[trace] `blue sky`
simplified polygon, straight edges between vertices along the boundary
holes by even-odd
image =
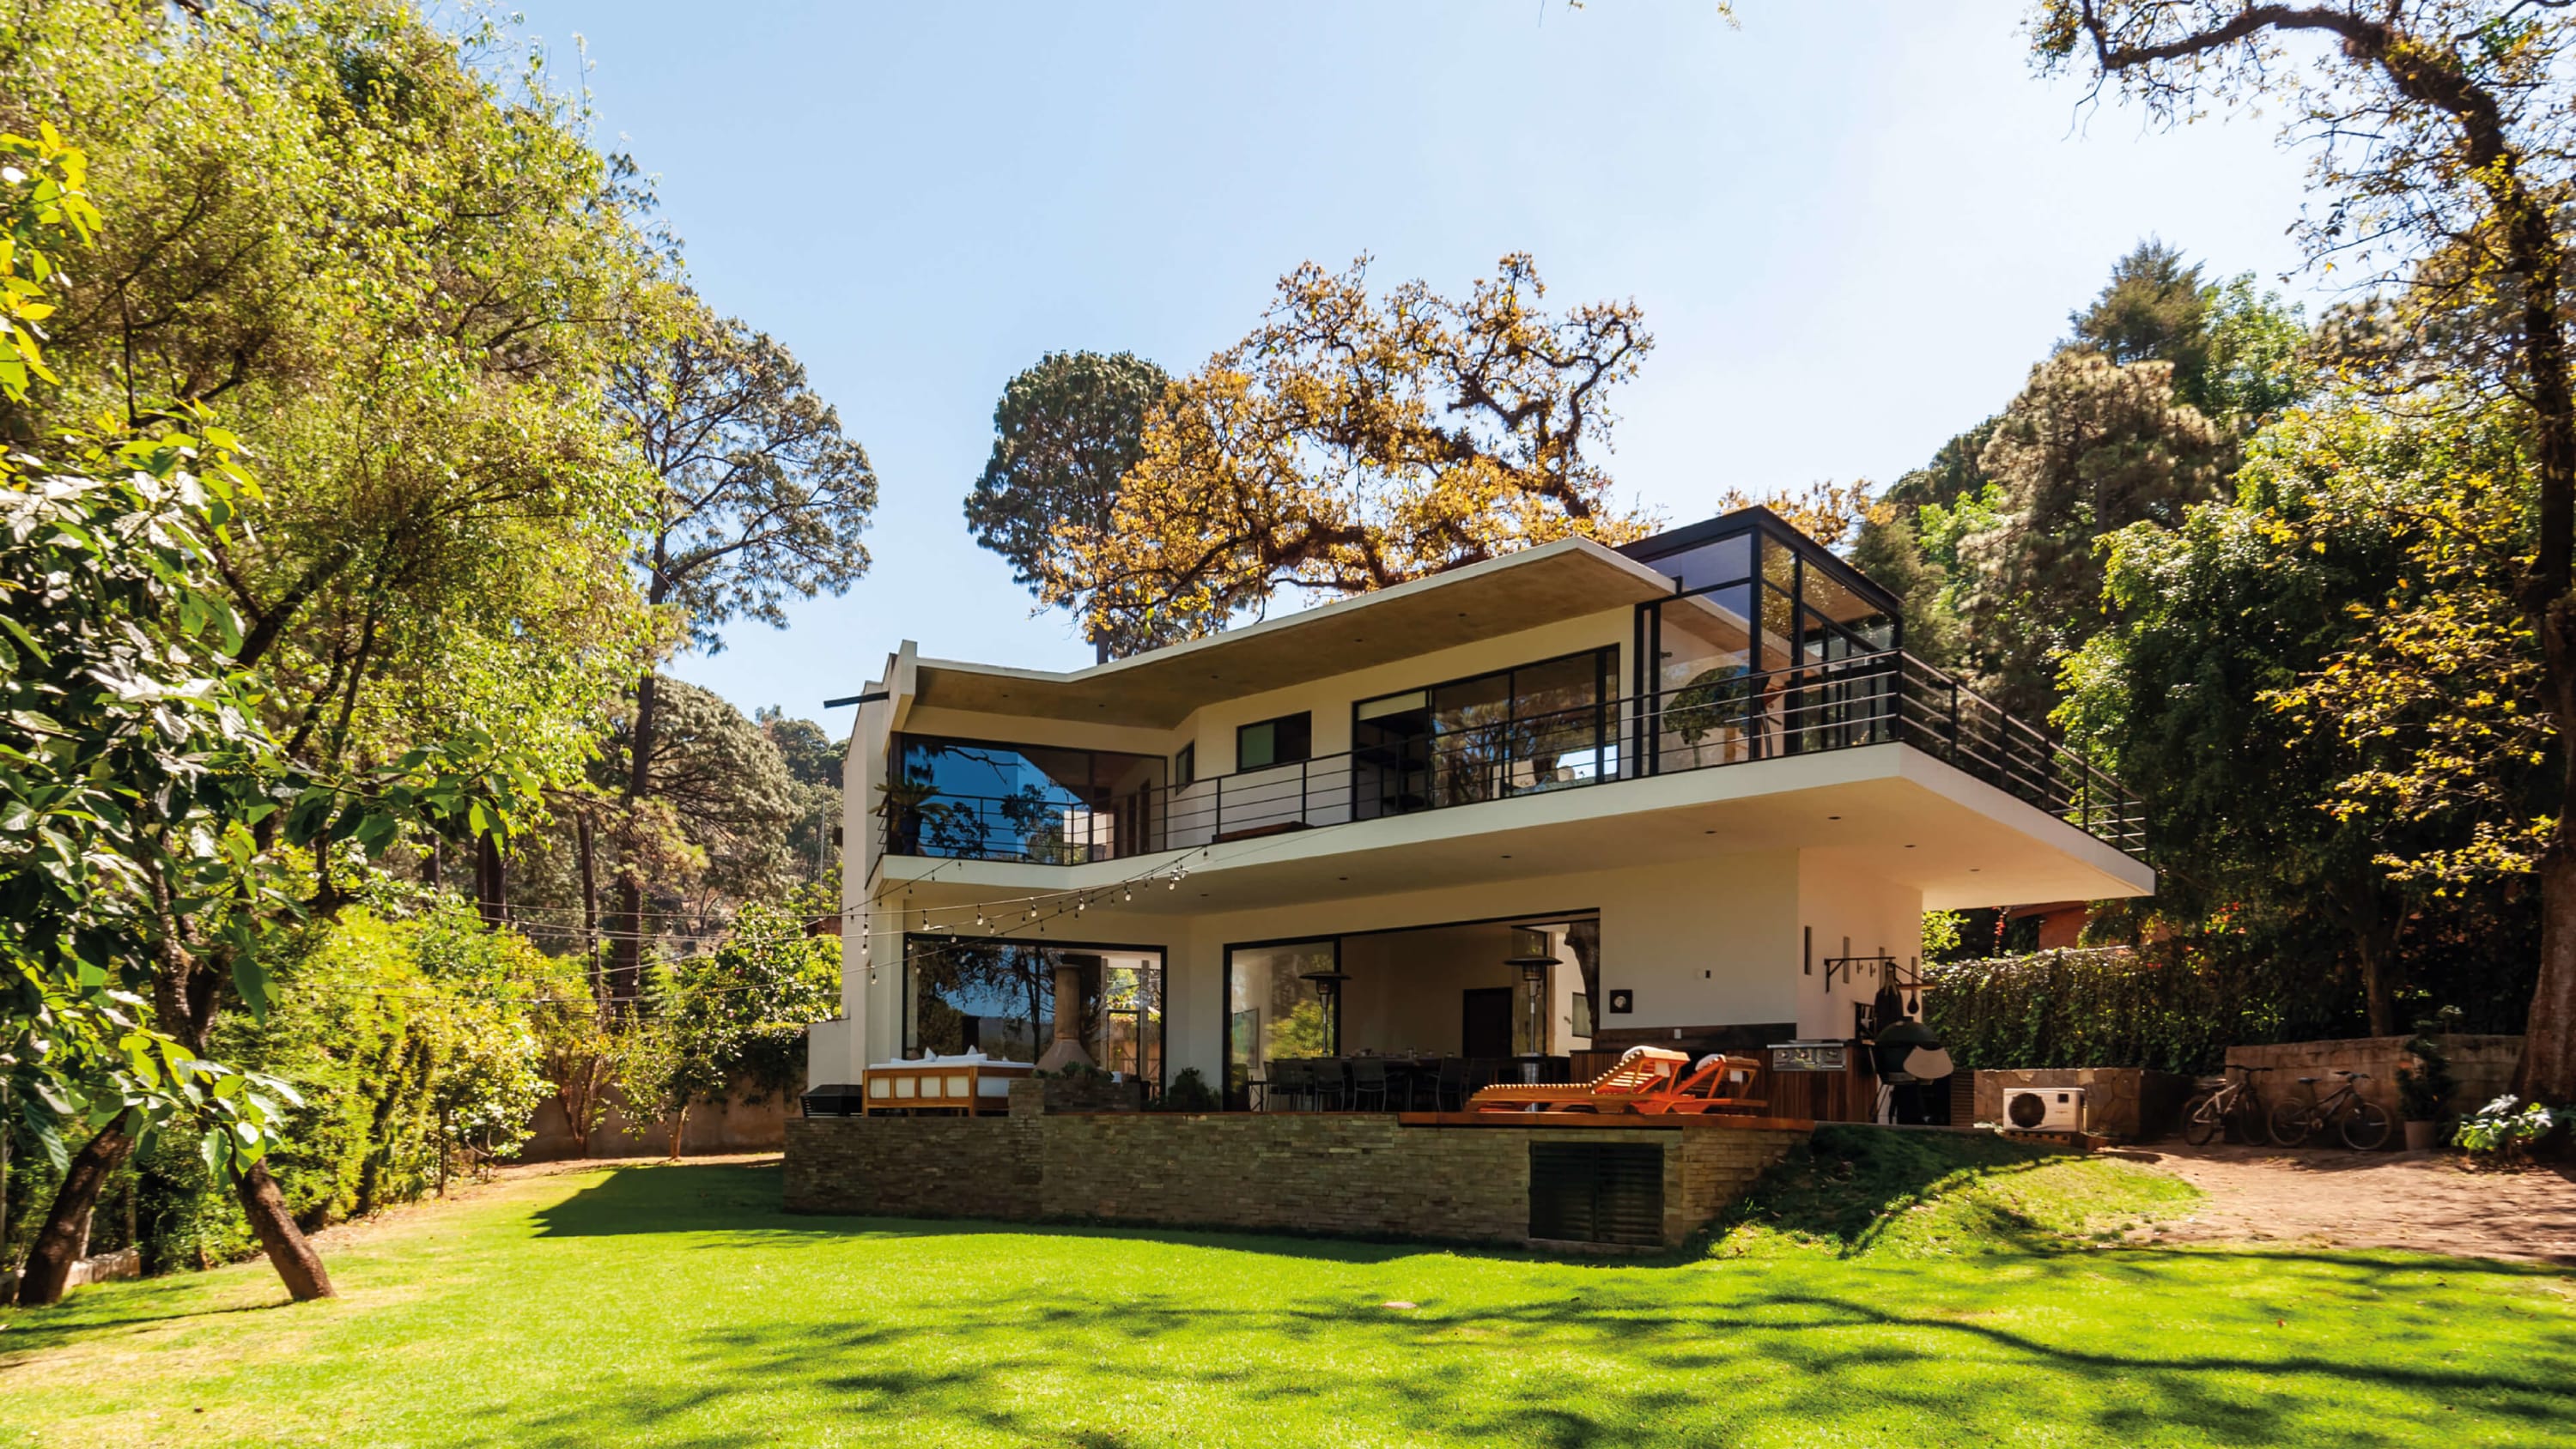
[[[1532,251],[1556,303],[1634,296],[1659,345],[1620,399],[1613,476],[1676,522],[1707,515],[1730,486],[1756,493],[1829,477],[1889,480],[2004,402],[2124,249],[2153,232],[2221,271],[2289,272],[2302,169],[2262,122],[2205,123],[2170,135],[2028,71],[2016,4],[1742,0],[1733,31],[1704,3],[1428,3],[920,5],[531,0],[526,25],[566,68],[584,36],[602,125],[652,173],[703,293],[789,344],[870,454],[883,483],[870,574],[846,595],[797,605],[787,629],[737,625],[723,653],[675,660],[673,671],[734,699],[846,726],[821,700],[855,691],[903,637],[935,656],[1064,669],[1090,660],[1068,619],[1045,615],[965,533],[959,504],[989,451],[991,406],[1007,378],[1049,349],[1132,350],[1180,373],[1250,330],[1280,274],[1309,258],[1335,268],[1371,252],[1374,276],[1462,292],[1506,251]]]

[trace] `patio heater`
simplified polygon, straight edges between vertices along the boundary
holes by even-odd
[[[1527,1056],[1533,1064],[1533,1081],[1537,1060],[1545,1055],[1545,1015],[1547,1008],[1547,979],[1550,968],[1558,964],[1553,941],[1544,930],[1515,928],[1515,954],[1503,964],[1518,968],[1525,988]]]
[[[1313,984],[1324,1019],[1325,1055],[1339,1055],[1341,1050],[1341,1035],[1339,1023],[1339,998],[1341,986],[1351,977],[1336,966],[1303,973],[1299,979]]]

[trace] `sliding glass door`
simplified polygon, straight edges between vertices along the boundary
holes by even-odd
[[[1357,702],[1353,716],[1353,817],[1369,819],[1617,778],[1617,727],[1611,704],[1615,651],[1603,648]]]
[[[1339,1052],[1338,993],[1339,941],[1322,940],[1230,947],[1227,954],[1227,1105],[1239,1109],[1249,1106],[1250,1084],[1269,1079],[1271,1065],[1276,1061],[1334,1056]]]

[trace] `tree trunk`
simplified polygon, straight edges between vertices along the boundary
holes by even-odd
[[[2391,985],[2388,979],[2389,953],[2384,936],[2388,934],[2375,927],[2361,933],[2358,948],[2368,1035],[2379,1038],[2396,1033]]]
[[[684,1101],[669,1119],[668,1161],[675,1164],[682,1161],[682,1141],[688,1109]]]
[[[585,807],[575,812],[576,845],[583,918],[583,948],[595,971],[598,928],[598,902],[593,825],[589,812]]]
[[[2576,1102],[2576,852],[2566,839],[2567,821],[2565,814],[2538,862],[2543,904],[2539,970],[2526,1027],[2525,1042],[2512,1084],[2517,1094],[2555,1106]]]
[[[135,1140],[113,1124],[97,1133],[72,1157],[38,1237],[23,1267],[16,1300],[22,1305],[33,1306],[59,1303],[67,1290],[69,1272],[86,1248],[88,1225],[108,1179],[131,1152]]]
[[[488,831],[478,838],[476,886],[479,907],[487,929],[499,929],[506,921],[507,907],[506,864],[498,837]]]
[[[293,1220],[265,1163],[257,1162],[236,1176],[236,1195],[264,1251],[295,1302],[335,1296],[327,1271],[311,1244]]]
[[[621,927],[612,944],[612,967],[609,974],[610,996],[624,1010],[630,1010],[637,997],[640,980],[640,946],[643,935],[643,895],[641,883],[633,878],[631,865],[621,886]],[[657,721],[656,675],[648,670],[637,682],[625,803],[630,807],[651,793],[651,767]]]

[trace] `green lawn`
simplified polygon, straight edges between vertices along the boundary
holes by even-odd
[[[1852,1135],[1781,1172],[1708,1259],[1609,1266],[1330,1241],[784,1217],[775,1167],[628,1168],[519,1180],[367,1227],[332,1255],[340,1301],[287,1307],[264,1265],[82,1291],[63,1307],[0,1317],[0,1445],[1063,1445],[2181,1445],[2576,1444],[2576,1282],[2563,1274],[2399,1255],[2088,1247],[2058,1234],[2168,1207],[2182,1188],[2111,1162],[1915,1159]]]

